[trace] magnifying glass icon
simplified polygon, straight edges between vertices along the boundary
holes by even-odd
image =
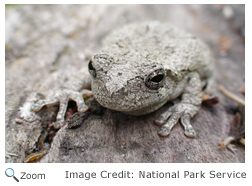
[[[19,181],[14,175],[14,170],[11,168],[7,168],[5,172],[6,176],[9,177],[13,177],[18,183]]]

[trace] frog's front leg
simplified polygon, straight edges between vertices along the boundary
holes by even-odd
[[[201,81],[198,73],[196,72],[191,72],[182,80],[187,82],[186,83],[183,87],[182,93],[181,102],[176,104],[171,107],[166,111],[160,115],[160,117],[156,120],[156,124],[163,125],[161,129],[158,133],[161,136],[168,136],[170,133],[173,126],[178,122],[179,118],[185,130],[185,135],[189,137],[193,137],[197,134],[190,123],[190,120],[198,111],[200,107],[201,101],[202,103],[201,85]]]
[[[77,105],[77,109],[79,112],[83,112],[87,111],[88,107],[85,103],[83,97],[89,97],[92,95],[92,91],[91,91],[87,89],[83,89],[81,88],[86,88],[90,86],[91,82],[91,77],[88,73],[87,69],[83,68],[73,77],[67,82],[62,90],[56,92],[51,98],[42,100],[39,100],[32,105],[31,109],[36,112],[40,110],[43,106],[47,105],[48,106],[59,103],[59,110],[56,118],[56,122],[55,122],[53,127],[58,128],[62,127],[64,123],[64,119],[69,100],[71,100],[75,101]]]

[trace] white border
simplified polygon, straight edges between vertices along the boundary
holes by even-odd
[[[170,185],[178,184],[191,185],[200,185],[209,183],[219,185],[249,185],[245,183],[251,183],[252,172],[251,165],[252,160],[251,151],[251,144],[250,146],[251,139],[250,135],[245,136],[247,144],[246,149],[246,163],[223,163],[225,164],[216,163],[202,164],[204,163],[193,164],[189,163],[185,164],[176,164],[172,163],[168,164],[163,163],[137,164],[133,163],[129,164],[123,164],[119,163],[111,164],[75,164],[71,163],[67,164],[23,164],[5,163],[5,152],[4,148],[5,144],[4,111],[5,106],[4,95],[1,96],[2,102],[2,108],[1,116],[2,120],[1,149],[1,169],[0,174],[2,182],[12,184],[16,181],[5,176],[4,172],[6,168],[11,167],[15,170],[17,178],[21,177],[20,172],[35,173],[46,173],[46,180],[21,180],[18,184],[25,185],[50,184],[74,184],[91,185],[95,184],[110,185],[127,185],[131,184],[136,185],[151,185],[155,184]],[[182,172],[187,170],[194,172],[203,171],[208,172],[212,170],[223,172],[230,172],[235,171],[246,172],[247,176],[247,179],[212,179],[208,178],[202,179],[156,179],[137,179],[138,171],[142,170],[151,171],[159,171],[170,172],[179,170],[182,178]],[[135,179],[105,179],[99,178],[87,180],[83,179],[64,179],[66,170],[70,171],[83,172],[95,172],[98,174],[103,170],[111,171],[112,172],[129,171],[134,172]],[[252,122],[249,114],[251,111],[250,103],[252,103],[250,95],[251,95],[251,85],[246,84],[246,104],[247,102],[246,111],[246,131],[252,131],[251,126]],[[250,70],[252,69],[251,52],[247,50],[246,55],[246,67],[245,71],[246,77],[246,82],[250,82],[251,74]],[[251,4],[244,1],[217,1],[215,0],[208,3],[246,4],[246,17],[250,17]],[[88,3],[90,2],[76,0],[66,1],[51,1],[46,0],[42,3],[49,4],[59,3],[64,4],[75,4]],[[251,34],[251,23],[246,20],[246,32],[250,34],[246,34],[246,49],[250,49]],[[4,59],[3,59],[5,55],[2,41],[1,49],[2,65],[1,71],[2,71],[1,87],[5,87]],[[21,2],[19,1],[13,1],[4,1],[5,4],[40,4],[39,1],[26,0]],[[1,5],[1,25],[4,25],[4,17],[5,7]],[[133,1],[136,3],[154,3],[149,1]],[[183,1],[179,0],[175,3],[188,3],[188,1]],[[1,35],[4,39],[4,29],[1,29]],[[165,3],[162,1],[155,1],[154,4]],[[94,0],[92,3],[102,3],[104,2]],[[202,1],[193,1],[193,3],[202,3]],[[130,3],[128,0],[123,3]],[[175,1],[169,1],[172,3]]]

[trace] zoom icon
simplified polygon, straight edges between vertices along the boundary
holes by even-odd
[[[7,168],[5,172],[6,176],[9,177],[13,177],[18,183],[19,181],[14,175],[14,170],[11,168]]]

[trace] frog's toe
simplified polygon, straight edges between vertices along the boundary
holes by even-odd
[[[163,126],[159,132],[158,133],[160,136],[165,137],[169,135],[171,131],[170,129],[164,126]]]
[[[160,125],[162,125],[167,121],[159,118],[155,120],[155,124]]]
[[[57,96],[53,96],[52,98],[40,100],[37,101],[32,104],[31,109],[32,110],[36,112],[40,110],[41,110],[42,107],[46,105],[51,105],[55,104],[59,102],[59,100]]]
[[[36,112],[37,112],[45,105],[43,100],[40,100],[32,104],[31,109],[32,110]]]
[[[78,109],[79,112],[86,112],[88,110],[88,106],[85,103],[83,97],[84,96],[90,97],[92,94],[93,93],[89,90],[82,90],[82,92],[81,93],[74,91],[68,91],[69,97],[76,102]]]
[[[37,104],[34,103],[31,107],[31,110],[37,112],[41,109],[41,106]]]
[[[192,138],[196,136],[196,133],[194,129],[192,128],[190,129],[186,129],[184,133],[187,137],[191,137]]]
[[[180,112],[176,112],[172,113],[170,111],[166,112],[164,119],[165,118],[168,116],[169,118],[162,127],[160,131],[157,133],[161,136],[168,136],[170,134],[171,130],[173,127],[178,121],[181,115],[181,113]],[[164,116],[163,113],[162,116]]]
[[[64,124],[64,119],[60,120],[57,120],[54,124],[54,128],[57,129],[61,128]]]
[[[171,116],[172,112],[168,111],[167,111],[163,113],[155,120],[155,124],[160,125],[161,125],[165,124],[170,116]]]
[[[184,133],[187,137],[191,137],[192,138],[196,136],[196,133],[192,126],[190,122],[191,118],[191,114],[192,115],[187,109],[186,112],[185,110],[181,118],[181,123],[184,127],[185,132]]]
[[[78,111],[81,112],[86,112],[87,111],[89,107],[83,103],[84,104],[79,104],[78,107]]]

